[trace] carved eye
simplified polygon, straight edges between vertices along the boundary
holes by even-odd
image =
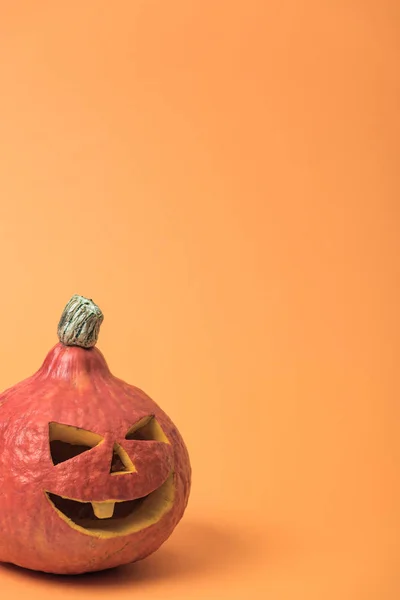
[[[169,441],[162,429],[160,425],[154,416],[155,415],[151,415],[143,418],[136,423],[131,427],[126,435],[126,440],[145,440],[149,441],[151,440],[169,443]]]
[[[67,461],[93,448],[103,441],[103,437],[93,432],[72,426],[51,422],[49,425],[49,437],[51,457],[54,465]]]

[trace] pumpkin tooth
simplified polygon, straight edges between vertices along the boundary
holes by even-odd
[[[94,513],[97,518],[102,519],[111,518],[113,515],[115,506],[115,502],[91,502]]]

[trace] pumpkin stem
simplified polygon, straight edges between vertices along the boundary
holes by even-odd
[[[60,342],[67,346],[79,346],[83,348],[89,348],[94,347],[97,341],[100,326],[104,318],[103,314],[99,307],[91,300],[79,295],[73,295],[64,309],[58,325],[58,335]]]

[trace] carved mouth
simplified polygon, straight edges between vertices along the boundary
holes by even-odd
[[[109,500],[102,502],[84,502],[74,499],[63,497],[49,492],[45,492],[47,499],[60,517],[72,528],[84,534],[100,538],[107,538],[123,536],[140,531],[158,522],[172,507],[174,496],[173,474],[171,473],[165,482],[158,488],[146,496],[126,501],[119,501]]]

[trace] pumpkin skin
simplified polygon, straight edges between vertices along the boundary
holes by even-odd
[[[128,384],[112,375],[101,352],[95,347],[86,348],[59,342],[48,354],[43,364],[35,374],[0,395],[0,561],[12,563],[29,569],[61,574],[75,574],[112,568],[145,558],[159,548],[171,534],[184,514],[190,492],[191,470],[188,452],[181,436],[170,419],[153,400],[137,387]],[[69,431],[91,441],[86,451],[55,464],[52,449],[59,446],[75,450],[80,448],[76,441],[70,445]],[[131,436],[135,439],[126,439],[128,432],[149,420],[157,426],[152,435],[140,436],[141,427]],[[117,472],[112,472],[111,462],[113,455],[120,460]],[[60,440],[63,434],[67,436],[67,442]]]

